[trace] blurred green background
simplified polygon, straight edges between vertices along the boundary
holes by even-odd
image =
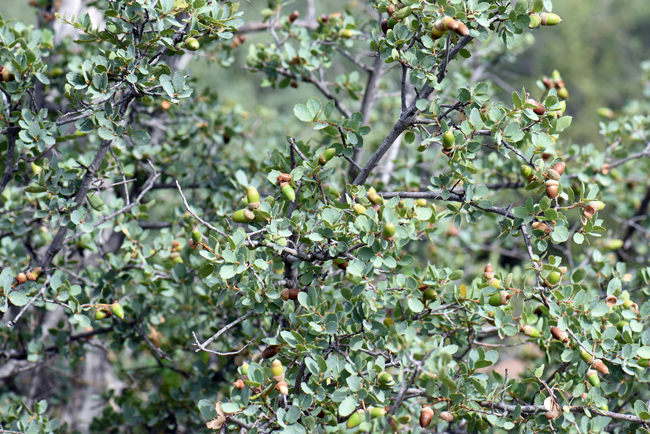
[[[554,68],[560,71],[570,93],[567,114],[574,117],[572,126],[562,137],[580,144],[599,143],[597,108],[603,106],[618,110],[628,101],[640,95],[640,62],[650,59],[650,5],[649,0],[632,0],[624,2],[613,0],[559,0],[554,2],[554,12],[562,16],[563,22],[554,27],[541,27],[531,32],[535,38],[535,43],[512,63],[501,62],[492,72],[513,88],[519,90],[524,86],[535,97],[540,97],[542,92],[533,83],[543,75],[550,75]],[[206,59],[195,60],[189,67],[191,73],[198,81],[197,88],[209,87],[217,90],[224,102],[241,104],[244,109],[253,111],[264,105],[277,111],[276,118],[283,123],[293,123],[292,106],[305,100],[310,96],[322,97],[310,86],[302,83],[299,88],[280,92],[259,86],[261,75],[242,70],[245,60],[248,44],[268,41],[267,33],[249,34],[249,39],[240,49],[235,51],[236,61],[230,69],[221,68]],[[35,22],[35,9],[26,6],[26,1],[0,0],[0,12],[7,18],[14,18],[31,23]],[[341,11],[348,0],[334,0],[326,2],[316,2],[318,14]],[[259,11],[260,5],[241,1],[240,6],[246,13],[247,21],[260,21]],[[286,7],[288,12],[294,9],[304,12],[305,2],[300,0]],[[509,102],[509,94],[504,91],[501,96]]]

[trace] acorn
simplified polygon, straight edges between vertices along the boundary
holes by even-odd
[[[542,81],[546,88],[550,90],[551,89],[555,87],[553,80],[552,80],[547,77],[543,77],[542,80]]]
[[[541,25],[546,26],[553,26],[558,24],[562,21],[560,17],[556,14],[550,13],[543,13],[541,14],[540,15],[540,19]]]
[[[237,223],[246,223],[251,220],[254,219],[254,214],[247,209],[241,209],[237,211],[232,215],[232,220]],[[248,218],[247,213],[253,214],[253,218],[249,219]]]
[[[7,68],[2,67],[2,70],[0,74],[0,81],[9,82],[14,80],[15,78],[14,74],[10,73]]]
[[[468,36],[469,34],[469,30],[467,26],[463,23],[459,21],[457,23],[457,29],[454,30],[454,32],[460,36]]]
[[[539,14],[534,13],[529,16],[530,19],[529,28],[532,29],[539,27],[541,23],[541,18]]]
[[[378,377],[379,382],[383,385],[387,385],[392,383],[394,380],[391,374],[388,373],[384,371]]]
[[[602,117],[611,119],[615,117],[615,113],[612,109],[605,107],[601,107],[597,109],[597,114]]]
[[[520,168],[520,172],[525,179],[529,181],[533,181],[536,177],[535,175],[532,167],[528,165],[521,165]]]
[[[549,226],[544,222],[533,222],[532,225],[531,225],[534,230],[536,229],[544,231],[545,235],[546,234],[550,233],[551,230]]]
[[[121,305],[117,303],[114,303],[111,308],[112,313],[117,317],[121,319],[124,319],[124,311]]]
[[[496,306],[500,306],[507,305],[509,302],[509,297],[510,299],[508,292],[504,290],[499,292],[492,295],[489,300],[489,304],[496,307]]]
[[[429,288],[424,291],[424,296],[425,300],[434,300],[436,299],[438,294],[437,293],[433,288]]]
[[[386,410],[382,407],[376,407],[374,408],[372,407],[368,410],[370,410],[370,415],[372,419],[373,419],[385,416],[386,412]]]
[[[458,23],[454,18],[447,16],[445,16],[442,20],[442,22],[444,26],[447,30],[456,31],[458,28]]]
[[[542,116],[546,113],[546,109],[543,104],[533,99],[527,99],[524,103],[529,104],[534,106],[536,107],[532,109],[534,113],[540,116]]]
[[[100,320],[104,319],[107,315],[105,310],[103,309],[97,309],[95,313],[95,318],[96,320]]]
[[[352,30],[350,29],[341,29],[339,32],[339,37],[344,38],[351,38],[353,35],[354,34]]]
[[[277,359],[276,359],[272,362],[271,367],[271,371],[272,377],[274,381],[280,381],[284,380],[284,368],[281,361]]]
[[[387,7],[386,11],[389,16],[392,16],[395,12],[395,6],[393,4],[389,4]]]
[[[241,369],[240,369],[243,376],[247,376],[249,365],[250,364],[244,363],[241,365]]]
[[[437,20],[434,24],[431,31],[431,38],[434,40],[440,39],[446,33],[446,29],[443,24],[441,20]]]
[[[247,195],[248,207],[251,210],[258,209],[260,204],[260,197],[258,192],[256,188],[252,186],[251,185],[247,191]]]
[[[485,267],[484,270],[484,276],[488,281],[494,278],[494,270],[492,265],[488,263]]]
[[[261,358],[266,359],[270,358],[276,355],[279,351],[279,347],[277,346],[267,346],[263,351],[261,354]]]
[[[393,29],[397,23],[401,22],[402,21],[397,19],[393,16],[390,16],[388,20],[387,25],[389,29]]]
[[[202,236],[201,232],[197,229],[194,229],[192,232],[192,240],[196,243],[200,242],[202,240]]]
[[[448,422],[452,422],[453,420],[453,416],[450,412],[446,411],[444,411],[440,413],[440,418],[445,421]]]
[[[374,191],[369,191],[367,196],[370,201],[373,205],[378,205],[383,203],[383,198]]]
[[[568,343],[570,340],[568,335],[566,332],[555,326],[552,326],[550,329],[552,336],[556,339],[564,343]]]
[[[597,359],[592,362],[592,367],[599,372],[604,375],[607,375],[609,372],[609,370],[605,363],[600,360],[601,359]]]
[[[392,318],[388,317],[386,317],[385,319],[384,317],[383,324],[387,327],[389,327],[394,324],[394,320]]]
[[[292,23],[297,20],[300,14],[299,15],[299,11],[295,10],[289,15],[288,19],[289,23]]]
[[[339,268],[345,271],[346,270],[348,265],[348,261],[344,259],[340,258],[335,258],[333,261],[334,265],[335,265]]]
[[[604,209],[605,205],[603,202],[599,201],[589,201],[591,202],[587,203],[587,206],[591,206],[595,208],[598,211],[602,211],[600,210]]]
[[[415,201],[415,205],[421,207],[426,207],[428,204],[426,199],[420,198],[422,199],[418,199]]]
[[[629,322],[622,320],[616,324],[617,331],[623,331],[624,327],[630,324],[629,323]]]
[[[447,149],[451,149],[454,145],[455,141],[455,139],[453,131],[449,130],[448,130],[443,134],[442,139],[443,148]]]
[[[296,300],[298,299],[298,295],[301,291],[297,288],[285,288],[281,293],[281,297],[284,301],[291,300]]]
[[[638,365],[642,367],[649,367],[650,365],[650,360],[648,359],[646,359],[640,358],[637,362]]]
[[[336,152],[337,151],[333,148],[329,148],[321,153],[319,157],[319,164],[323,166],[324,165],[328,162],[335,156]]]
[[[239,390],[242,390],[245,386],[245,385],[242,379],[237,379],[233,384],[233,386]]]
[[[282,193],[284,198],[292,203],[295,199],[295,192],[292,186],[287,184],[283,187],[282,188]]]
[[[200,48],[200,44],[198,40],[195,38],[190,38],[186,41],[185,45],[188,50],[192,51],[196,51]]]
[[[549,199],[555,199],[558,195],[558,188],[559,184],[556,180],[550,179],[551,180],[547,180],[545,184],[546,188],[546,194]]]
[[[561,281],[562,275],[557,271],[553,270],[549,274],[546,279],[546,281],[551,287],[555,286]]]
[[[348,429],[357,427],[361,422],[361,416],[363,415],[363,411],[361,410],[357,410],[356,412],[351,415],[348,419],[346,423],[346,426]]]
[[[569,93],[566,87],[562,87],[558,89],[557,94],[558,97],[564,99],[562,100],[567,100],[569,96]]]
[[[421,427],[423,428],[427,428],[431,423],[433,416],[433,411],[431,408],[424,404],[422,404],[422,409],[421,409],[419,422]],[[441,416],[442,418],[442,413]]]
[[[354,209],[354,213],[358,216],[365,213],[366,212],[366,208],[362,205],[360,204],[355,204],[353,208]]]
[[[34,281],[38,278],[30,271],[27,271],[26,273],[26,277],[28,281]]]
[[[561,161],[557,163],[551,169],[561,176],[564,173],[565,169],[565,163]]]
[[[383,235],[382,233],[383,238],[387,240],[391,240],[395,238],[394,237],[396,230],[395,225],[392,223],[386,223],[383,229]]]
[[[551,168],[552,169],[548,169],[545,174],[546,178],[557,181],[561,178],[561,175]]]
[[[173,240],[171,244],[172,249],[174,250],[178,247],[180,246],[180,242],[177,240]]]
[[[584,350],[581,350],[580,355],[581,359],[587,363],[590,365],[593,359],[592,355],[588,352]]]
[[[15,278],[15,279],[18,284],[22,284],[26,283],[27,279],[26,275],[25,274],[21,272]]]
[[[287,173],[281,173],[276,179],[279,185],[280,184],[284,182],[290,182],[291,180],[291,175]]]
[[[522,331],[524,335],[534,338],[536,338],[540,337],[540,334],[539,330],[529,325],[525,325],[522,327]]]
[[[288,386],[286,382],[286,381],[283,380],[276,383],[275,388],[281,395],[288,395]]]
[[[389,29],[388,25],[388,21],[387,19],[383,19],[380,25],[381,29],[384,34],[388,34],[387,33]]]

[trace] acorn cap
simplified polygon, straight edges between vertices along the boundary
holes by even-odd
[[[583,208],[583,213],[586,218],[590,219],[597,211],[595,208],[590,205],[588,205]]]
[[[23,284],[27,282],[27,277],[24,273],[20,272],[15,278],[16,282],[19,284]]]
[[[281,395],[288,395],[288,387],[287,383],[283,380],[276,383],[275,388]]]
[[[244,209],[243,212],[244,217],[249,221],[253,220],[255,219],[255,215],[252,211],[248,209]],[[249,208],[251,204],[249,202]]]
[[[277,359],[276,359],[272,362],[271,367],[272,378],[276,381],[280,381],[284,380],[284,368],[281,361]]]
[[[447,422],[449,422],[453,421],[453,416],[450,412],[446,411],[444,411],[440,413],[440,418],[443,420]]]
[[[592,362],[592,367],[599,372],[604,375],[608,375],[609,371],[608,367],[599,359],[597,359]]]
[[[617,301],[618,301],[616,296],[612,295],[610,295],[606,297],[605,302],[609,307],[612,307],[616,305]]]

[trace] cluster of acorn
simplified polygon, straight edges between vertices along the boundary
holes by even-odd
[[[544,12],[540,14],[534,13],[530,14],[529,17],[530,19],[529,28],[533,29],[539,27],[540,25],[545,26],[553,26],[559,24],[562,20],[557,14]]]
[[[19,284],[23,284],[27,282],[28,281],[36,281],[38,278],[41,272],[41,268],[40,267],[36,267],[31,270],[24,273],[22,272],[16,275],[15,279],[18,285]]]
[[[0,82],[8,82],[13,81],[15,77],[14,74],[10,73],[3,65],[0,65]]]
[[[172,240],[170,251],[171,251],[170,258],[175,264],[182,263],[183,263],[183,259],[181,257],[180,253],[182,250],[182,248],[179,241],[178,240],[174,240],[173,242]]]
[[[469,35],[469,28],[462,22],[457,20],[453,17],[446,16],[441,19],[435,22],[431,30],[431,37],[434,41],[444,36],[447,30],[452,31],[458,35],[463,37]]]
[[[510,299],[515,293],[511,294],[505,290],[501,290],[501,291],[492,295],[489,300],[489,304],[494,307],[503,306],[509,304]],[[492,264],[487,264],[484,269],[484,276],[487,284],[497,289],[501,289],[501,281],[495,278],[494,270]]]
[[[260,208],[260,197],[259,193],[255,187],[250,186],[247,191],[247,195],[245,201],[246,208],[238,210],[233,214],[232,219],[237,223],[246,223],[251,221],[256,218],[254,211]]]
[[[569,96],[569,93],[561,76],[558,70],[554,70],[552,74],[551,79],[545,76],[542,78],[542,82],[548,91],[555,88],[557,93],[558,97],[564,99],[562,100],[567,100]]]
[[[558,196],[559,190],[559,185],[558,181],[561,177],[565,170],[565,162],[560,161],[542,175],[546,178],[545,186],[546,194],[549,199],[554,199]],[[533,171],[533,167],[526,165],[521,165],[520,170],[521,174],[525,177],[528,182],[533,182],[537,180],[537,177]]]
[[[379,195],[373,187],[368,190],[367,197],[376,213],[381,217],[382,206],[384,202],[383,198]],[[390,222],[385,222],[382,232],[382,237],[388,241],[393,241],[396,230],[396,228],[394,224]],[[353,210],[356,216],[360,216],[361,214],[365,214],[367,210],[366,207],[359,203],[353,205]],[[415,204],[422,207],[427,205],[426,199],[418,199]]]
[[[291,184],[291,175],[286,173],[281,173],[277,178],[278,185],[280,186],[283,197],[287,200],[291,202],[295,201],[295,192]]]
[[[124,312],[123,307],[118,303],[116,302],[111,305],[97,305],[95,313],[95,320],[102,320],[110,317],[113,315],[121,319],[124,319]]]

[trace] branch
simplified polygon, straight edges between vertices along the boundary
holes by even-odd
[[[183,193],[180,185],[176,179],[176,185],[182,198],[184,204],[189,213],[194,217],[202,224],[212,230],[216,232],[224,238],[228,236],[226,233],[218,229],[205,221],[199,217],[193,212],[188,203]]]
[[[5,169],[2,177],[0,181],[0,195],[2,193],[9,182],[12,178],[13,173],[14,169],[15,145],[17,132],[12,129],[7,135],[8,143],[8,147],[5,160]]]
[[[15,325],[20,318],[26,311],[35,301],[39,297],[44,293],[50,282],[51,276],[48,274],[45,282],[37,294],[31,298],[28,302],[20,311],[16,317],[12,320],[5,322],[5,325],[9,328]]]
[[[234,326],[252,316],[255,312],[254,310],[250,310],[249,312],[230,323],[225,326],[216,333],[202,344],[198,343],[198,339],[195,345],[199,348],[194,352],[207,351],[205,347],[222,334]]]

